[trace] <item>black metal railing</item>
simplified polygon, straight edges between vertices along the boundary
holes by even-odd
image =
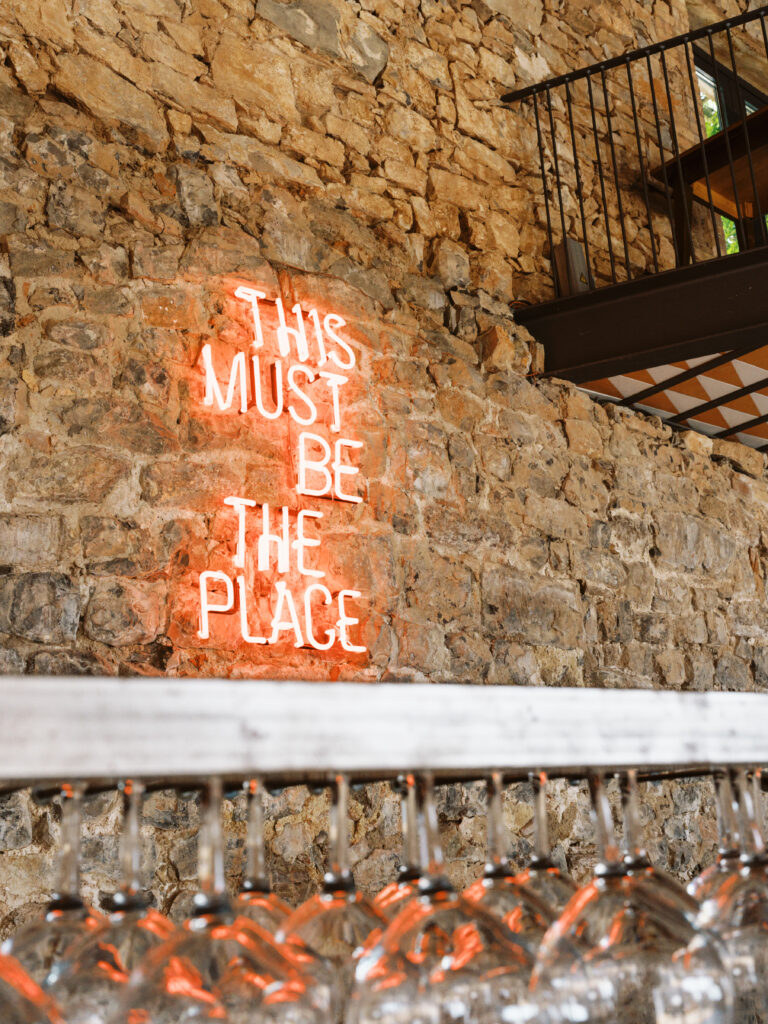
[[[568,295],[768,244],[768,95],[768,5],[750,12],[505,95],[502,99],[536,127],[532,149],[538,155],[541,189],[535,225],[542,235],[540,254],[549,259],[555,296]],[[533,301],[548,297],[552,292],[539,288]]]

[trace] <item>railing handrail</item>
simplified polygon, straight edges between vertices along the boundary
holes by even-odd
[[[665,40],[594,64],[590,66],[552,78],[540,83],[507,93],[501,97],[501,102],[510,103],[525,99],[561,85],[573,82],[613,68],[621,66],[637,59],[663,52],[678,45],[690,43],[726,29],[739,26],[764,17],[768,12],[768,4],[754,10]]]

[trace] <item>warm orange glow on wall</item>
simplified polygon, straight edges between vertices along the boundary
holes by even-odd
[[[360,470],[353,459],[364,443],[344,434],[344,390],[356,365],[355,350],[343,333],[347,322],[335,312],[304,311],[297,302],[287,314],[280,297],[269,300],[265,293],[249,285],[238,285],[233,294],[251,318],[250,351],[216,352],[213,344],[205,343],[201,355],[204,405],[236,416],[254,411],[266,424],[286,416],[297,427],[291,427],[291,461],[299,503],[306,496],[357,505],[364,499],[357,491]],[[324,652],[335,646],[348,653],[361,654],[367,649],[355,641],[360,620],[354,608],[362,593],[352,587],[331,591],[324,580],[322,535],[315,535],[325,514],[313,509],[271,505],[256,495],[227,494],[221,502],[232,510],[232,566],[208,568],[199,574],[199,640],[210,640],[218,616],[237,615],[241,643],[266,646],[283,642]],[[271,582],[270,615],[264,618],[264,581]]]

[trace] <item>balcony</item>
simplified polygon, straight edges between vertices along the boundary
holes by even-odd
[[[545,347],[546,375],[569,379],[597,396],[656,413],[673,425],[693,428],[715,437],[732,437],[761,450],[768,450],[768,101],[768,5],[744,14],[506,95],[502,100],[525,111],[536,130],[540,185],[533,223],[552,273],[548,291],[518,305],[516,316]]]

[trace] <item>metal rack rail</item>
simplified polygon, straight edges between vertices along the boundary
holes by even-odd
[[[213,775],[240,779],[257,773],[277,782],[323,780],[341,770],[360,780],[392,777],[405,770],[429,769],[442,779],[474,779],[490,770],[502,770],[511,780],[537,768],[556,774],[580,776],[588,769],[701,770],[720,765],[762,765],[768,763],[768,693],[703,693],[472,685],[153,679],[0,677],[0,780],[5,786],[78,779],[104,783],[131,776],[179,781]]]

